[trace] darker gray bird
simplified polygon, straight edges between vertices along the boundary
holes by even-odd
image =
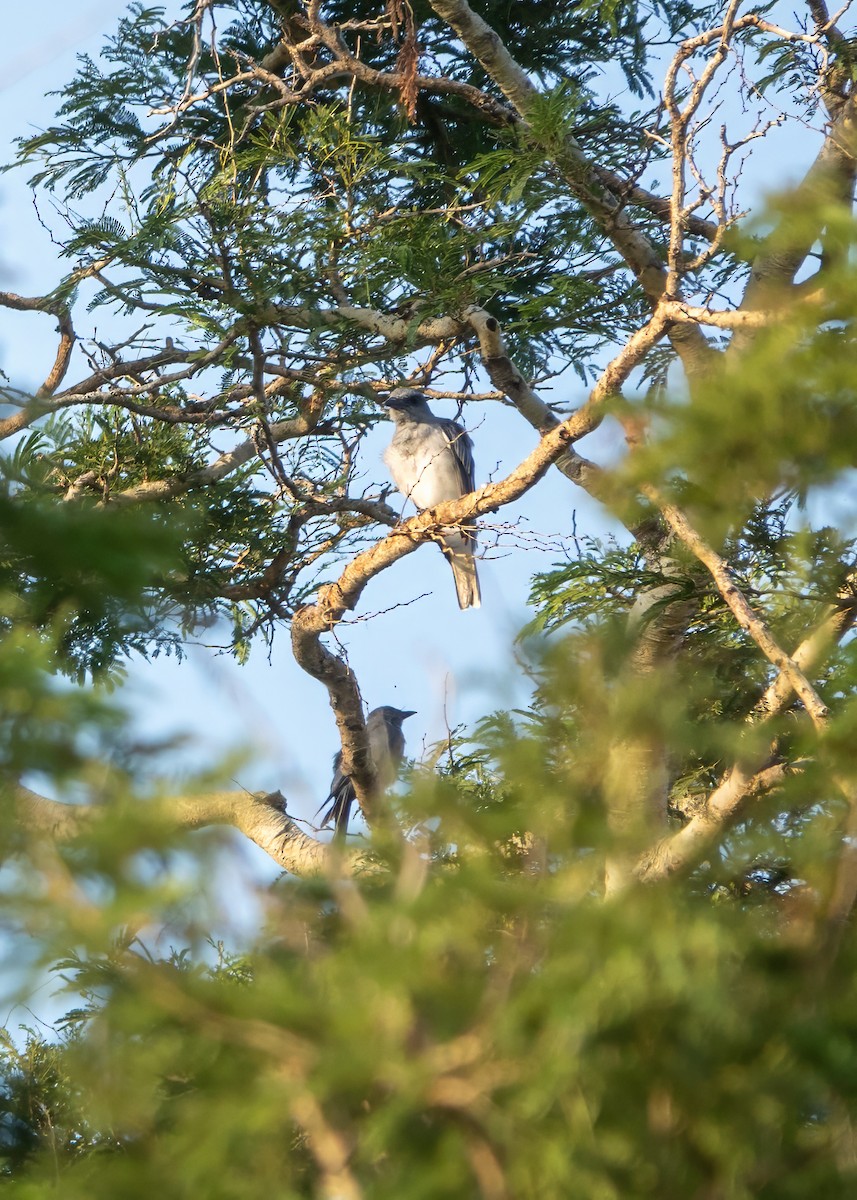
[[[404,738],[401,726],[403,721],[415,713],[410,710],[400,710],[391,706],[380,706],[370,712],[366,724],[370,752],[379,789],[386,790],[395,780],[404,752]],[[329,794],[325,803],[329,805],[322,819],[322,828],[333,819],[335,823],[335,838],[345,838],[352,804],[357,796],[350,776],[344,774],[341,768],[342,755],[340,750],[333,758],[334,773]]]
[[[475,486],[471,439],[461,425],[451,420],[438,417],[432,413],[422,393],[414,389],[404,388],[393,390],[385,403],[396,425],[394,436],[383,457],[398,490],[423,511],[444,501],[456,499],[474,490]],[[473,524],[447,530],[442,537],[442,548],[452,568],[460,609],[479,608],[482,602],[475,561],[476,529]]]

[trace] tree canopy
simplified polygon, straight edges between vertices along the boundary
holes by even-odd
[[[779,4],[422,2],[195,0],[172,12],[137,3],[58,95],[56,123],[21,140],[16,165],[53,204],[58,283],[44,296],[0,292],[0,306],[57,319],[57,351],[35,393],[6,376],[0,389],[0,674],[6,863],[0,897],[23,994],[49,968],[65,983],[70,1007],[54,1035],[11,1031],[3,1052],[0,1140],[5,1183],[25,1195],[395,1196],[775,1198],[852,1195],[855,1171],[854,901],[857,896],[853,476],[857,429],[853,374],[855,113],[850,5],[833,14],[818,0],[796,14]],[[405,555],[430,556],[439,588],[452,586],[435,547],[446,529],[509,513],[554,470],[608,513],[615,535],[569,527],[570,554],[532,557],[531,611],[514,664],[531,679],[531,703],[451,734],[392,796],[378,788],[359,683],[336,632],[373,580],[390,587]],[[234,654],[287,638],[297,665],[328,694],[368,836],[332,843],[293,819],[278,782],[254,796],[205,778],[180,796],[150,770],[110,693],[125,658],[156,655],[213,622],[227,623]],[[521,427],[506,470],[462,497],[406,517],[379,465],[360,455],[394,388],[417,387],[444,416],[511,414]],[[236,951],[216,939],[224,824],[259,845],[287,874],[255,896],[259,934]],[[591,437],[603,424],[618,432],[608,453]]]

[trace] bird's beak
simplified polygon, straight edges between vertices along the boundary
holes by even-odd
[[[416,710],[411,710],[407,711],[402,711],[402,719],[403,720],[413,715],[416,715]]]
[[[400,411],[405,407],[402,401],[393,397],[388,397],[383,403],[384,408]]]

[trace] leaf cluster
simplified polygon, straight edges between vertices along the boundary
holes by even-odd
[[[518,737],[506,726],[502,761],[492,767],[502,792],[541,795],[536,823],[554,853],[506,853],[497,871],[496,839],[516,835],[521,809],[516,801],[479,812],[454,801],[447,782],[421,796],[457,847],[445,870],[416,876],[413,855],[391,862],[392,878],[354,885],[350,901],[337,884],[284,881],[267,897],[268,927],[256,946],[237,962],[201,949],[154,956],[133,938],[101,945],[91,925],[88,950],[65,957],[61,973],[91,1001],[73,1014],[74,1038],[62,1044],[36,1046],[56,1075],[24,1074],[46,1117],[25,1134],[8,1160],[16,1184],[37,1197],[60,1182],[64,1195],[104,1196],[139,1187],[248,1197],[270,1187],[301,1197],[328,1185],[330,1167],[318,1151],[319,1136],[349,1149],[341,1164],[356,1185],[379,1196],[472,1195],[486,1171],[512,1193],[685,1196],[716,1187],[728,1195],[801,1196],[810,1188],[845,1197],[854,1175],[838,1151],[853,1103],[853,949],[849,944],[821,983],[795,931],[799,914],[783,893],[774,907],[757,905],[752,886],[783,879],[773,863],[755,865],[740,888],[647,890],[629,903],[601,904],[590,894],[593,855],[564,856],[569,782],[545,768],[544,740],[532,727]],[[10,1102],[25,1093],[13,1055],[5,1064]]]

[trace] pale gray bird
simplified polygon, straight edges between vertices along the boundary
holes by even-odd
[[[400,710],[391,706],[380,706],[369,713],[366,724],[370,752],[379,789],[386,790],[395,780],[404,752],[404,738],[402,730],[402,722],[415,713],[411,710]],[[329,805],[322,820],[322,828],[334,819],[336,838],[345,838],[352,804],[357,796],[351,778],[341,770],[342,754],[340,750],[335,755],[333,761],[334,772],[329,795],[324,803]]]
[[[471,439],[461,425],[451,420],[435,416],[429,408],[424,396],[416,389],[403,388],[392,391],[385,403],[396,425],[394,436],[384,455],[384,460],[398,490],[423,511],[444,501],[456,499],[474,490],[475,484]],[[460,609],[479,608],[482,602],[475,561],[476,527],[472,524],[445,531],[442,540],[442,548],[452,568]]]

